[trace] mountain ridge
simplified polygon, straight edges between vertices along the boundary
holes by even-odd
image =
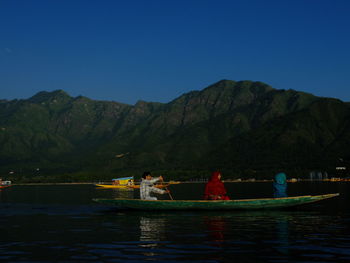
[[[262,82],[221,80],[201,90],[188,92],[167,103],[139,101],[133,105],[110,101],[97,101],[82,96],[72,97],[62,90],[56,90],[52,92],[40,92],[26,100],[0,101],[0,172],[4,173],[21,168],[23,174],[34,176],[33,171],[37,165],[47,174],[83,174],[79,178],[86,178],[86,174],[93,176],[98,171],[104,176],[140,173],[144,169],[164,171],[173,174],[173,178],[191,177],[213,169],[224,169],[229,177],[244,176],[246,171],[257,170],[260,176],[265,176],[285,163],[290,173],[302,170],[304,177],[310,169],[332,170],[336,164],[336,152],[341,153],[343,158],[348,159],[350,153],[341,145],[348,145],[350,128],[349,113],[349,104],[336,99],[318,97],[311,94],[294,90],[277,90]],[[318,155],[330,151],[320,162],[306,156]],[[310,160],[314,165],[308,165],[302,158]],[[258,157],[254,151],[263,153]]]

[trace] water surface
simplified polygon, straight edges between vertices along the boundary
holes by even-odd
[[[348,205],[350,182],[297,182],[289,185],[288,195],[322,194],[340,192],[340,197],[305,206],[297,209],[278,211],[255,211],[239,212],[235,211],[215,212],[195,211],[155,212],[119,211],[109,206],[93,203],[92,198],[104,197],[109,198],[117,197],[138,198],[138,191],[124,191],[109,189],[100,190],[91,185],[49,185],[14,186],[0,192],[0,262],[149,262],[150,260],[164,262],[328,262],[350,262],[350,209]],[[272,183],[226,183],[227,189],[233,199],[268,197],[272,197]],[[175,199],[197,199],[202,197],[204,184],[182,184],[169,186]],[[167,199],[167,194],[159,197]]]

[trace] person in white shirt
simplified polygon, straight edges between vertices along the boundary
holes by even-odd
[[[143,200],[157,200],[157,197],[154,197],[149,194],[154,193],[162,194],[169,193],[169,190],[162,190],[155,187],[154,188],[154,183],[155,183],[159,181],[163,181],[163,177],[161,176],[158,177],[153,179],[150,172],[144,172],[142,176],[142,180],[140,186],[140,198]]]

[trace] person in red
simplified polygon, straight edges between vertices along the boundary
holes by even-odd
[[[213,172],[211,177],[207,183],[205,188],[204,199],[207,200],[229,200],[231,199],[227,196],[227,192],[223,183],[221,180],[221,173],[218,171],[214,171],[216,172]]]

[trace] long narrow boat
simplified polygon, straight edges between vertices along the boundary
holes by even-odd
[[[297,206],[335,197],[339,195],[339,193],[332,194],[319,195],[311,196],[312,195],[303,196],[276,198],[246,199],[236,200],[217,200],[213,201],[201,200],[151,200],[129,199],[92,199],[96,202],[113,205],[121,209],[144,210],[246,210],[269,209],[279,209],[289,207]]]
[[[112,182],[109,184],[95,184],[95,186],[104,188],[108,188],[123,189],[132,190],[132,189],[134,185],[134,178],[132,177],[124,177],[120,178],[112,179]]]

